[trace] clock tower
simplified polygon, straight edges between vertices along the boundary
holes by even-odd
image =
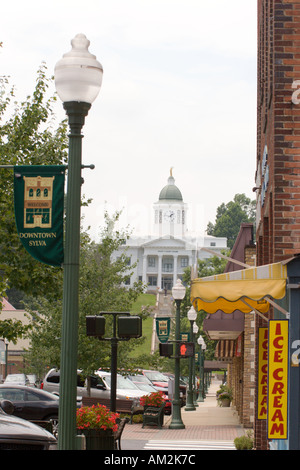
[[[172,169],[171,167],[168,183],[160,192],[158,201],[154,205],[154,234],[159,237],[181,238],[184,236],[186,229],[186,216],[187,206],[183,201],[181,192],[175,184],[175,180],[172,174]]]

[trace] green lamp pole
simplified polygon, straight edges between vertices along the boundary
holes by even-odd
[[[84,122],[92,103],[99,93],[102,81],[103,70],[101,64],[97,61],[95,56],[89,53],[88,48],[90,43],[83,34],[79,34],[71,41],[72,49],[55,65],[55,84],[57,92],[62,102],[68,118],[70,130],[69,139],[68,173],[64,264],[63,304],[62,321],[60,379],[59,433],[58,448],[62,450],[76,450],[76,407],[77,373],[78,329],[79,293],[79,271],[80,237],[81,177],[82,136],[81,132]]]
[[[197,407],[199,406],[197,402],[196,380],[196,367],[195,354],[192,359],[193,359],[193,402],[195,407]],[[196,349],[195,346],[195,339],[199,329],[198,325],[195,322],[193,325],[193,334],[194,350]]]
[[[178,279],[176,285],[172,289],[172,295],[175,301],[176,305],[175,342],[175,368],[174,391],[174,397],[172,403],[172,417],[171,422],[169,426],[170,429],[183,429],[186,427],[182,421],[181,414],[180,391],[179,383],[180,377],[180,358],[179,353],[180,331],[180,307],[181,303],[185,296],[186,288],[182,284],[180,279]]]
[[[189,357],[189,382],[187,394],[187,400],[185,410],[188,411],[194,411],[195,409],[193,397],[193,357]],[[192,305],[187,314],[187,316],[190,322],[190,326],[191,342],[194,342],[194,333],[193,329],[194,323],[197,317],[197,313],[193,306]]]
[[[200,335],[197,340],[198,343],[200,347],[199,368],[199,387],[198,402],[202,402],[204,401],[204,397],[203,382],[204,381],[203,374],[204,366],[203,357],[204,353],[202,349],[202,348],[205,344],[203,337]]]

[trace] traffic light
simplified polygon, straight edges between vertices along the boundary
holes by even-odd
[[[171,357],[173,353],[173,344],[171,343],[165,342],[167,343],[159,343],[159,350],[160,356]]]
[[[181,342],[179,348],[179,354],[180,358],[194,357],[194,343],[192,342]]]
[[[86,332],[87,336],[93,336],[100,337],[104,335],[105,331],[105,318],[102,316],[97,315],[93,316],[86,316]]]
[[[118,336],[121,338],[138,338],[142,336],[142,321],[141,317],[137,316],[119,316],[118,319]]]

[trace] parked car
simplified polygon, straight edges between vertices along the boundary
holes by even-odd
[[[29,382],[29,386],[33,387],[37,387],[39,386],[39,382],[37,376],[34,374],[27,374],[26,376]]]
[[[148,370],[143,370],[142,372],[151,382],[156,389],[164,391],[164,393],[168,394],[169,388],[169,377],[158,371]],[[181,406],[184,406],[186,402],[186,386],[184,385],[180,385],[180,394]]]
[[[9,383],[0,384],[0,400],[9,400],[14,405],[13,415],[24,419],[33,421],[36,420],[42,420],[47,421],[51,419],[54,421],[58,421],[59,400],[57,396],[39,389],[25,386],[9,384]]]
[[[56,444],[56,440],[54,436],[43,428],[23,419],[7,414],[2,408],[4,402],[0,403],[0,450],[48,450],[52,447],[55,448]]]
[[[7,384],[7,383],[11,384],[20,385],[29,385],[29,383],[30,383],[28,378],[25,374],[19,373],[21,374],[8,374],[5,379],[4,383]]]
[[[140,404],[140,397],[141,397],[150,392],[146,392],[141,390],[128,378],[124,376],[117,374],[116,393],[117,398],[129,399],[133,400],[135,409],[138,410],[144,408]],[[111,373],[99,370],[95,373],[104,381],[107,390],[111,391]]]
[[[152,384],[150,380],[144,375],[128,375],[127,377],[141,390],[146,394],[145,392],[153,393],[158,391]],[[168,398],[167,394],[163,393],[163,397],[165,402],[165,406],[164,413],[167,414],[171,414],[171,402]]]
[[[83,378],[79,369],[77,372],[77,392],[78,400],[82,397],[89,396],[103,398],[110,398],[111,392],[111,386],[110,373],[99,370],[94,373],[96,374],[90,377],[90,394],[87,385],[87,380]],[[125,398],[132,399],[135,403],[136,407],[139,408],[139,399],[143,394],[135,385],[128,380],[124,383],[124,377],[117,375],[117,385],[116,398]],[[54,394],[59,395],[60,371],[52,369],[46,375],[42,384],[41,383],[41,388]]]
[[[40,386],[41,389],[49,392],[59,397],[60,374],[59,370],[52,368],[46,375]],[[90,377],[91,396],[98,397],[106,398],[110,398],[110,392],[103,381],[100,377],[95,375]],[[82,377],[80,369],[77,372],[77,402],[79,403],[83,396],[89,396],[87,380]]]

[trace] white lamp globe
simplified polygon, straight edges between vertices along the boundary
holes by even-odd
[[[191,321],[195,321],[197,318],[197,313],[194,307],[192,305],[191,308],[189,310],[187,315],[189,320]]]
[[[103,69],[101,64],[96,60],[96,56],[92,55],[88,50],[90,42],[84,34],[77,34],[71,42],[72,48],[68,53],[64,54],[62,59],[58,61],[55,67],[55,85],[58,94],[63,103],[72,101],[83,102],[91,104],[96,98],[99,93],[102,83]]]
[[[172,295],[175,300],[181,300],[185,297],[186,289],[183,285],[180,279],[177,279],[176,285],[172,288]]]

